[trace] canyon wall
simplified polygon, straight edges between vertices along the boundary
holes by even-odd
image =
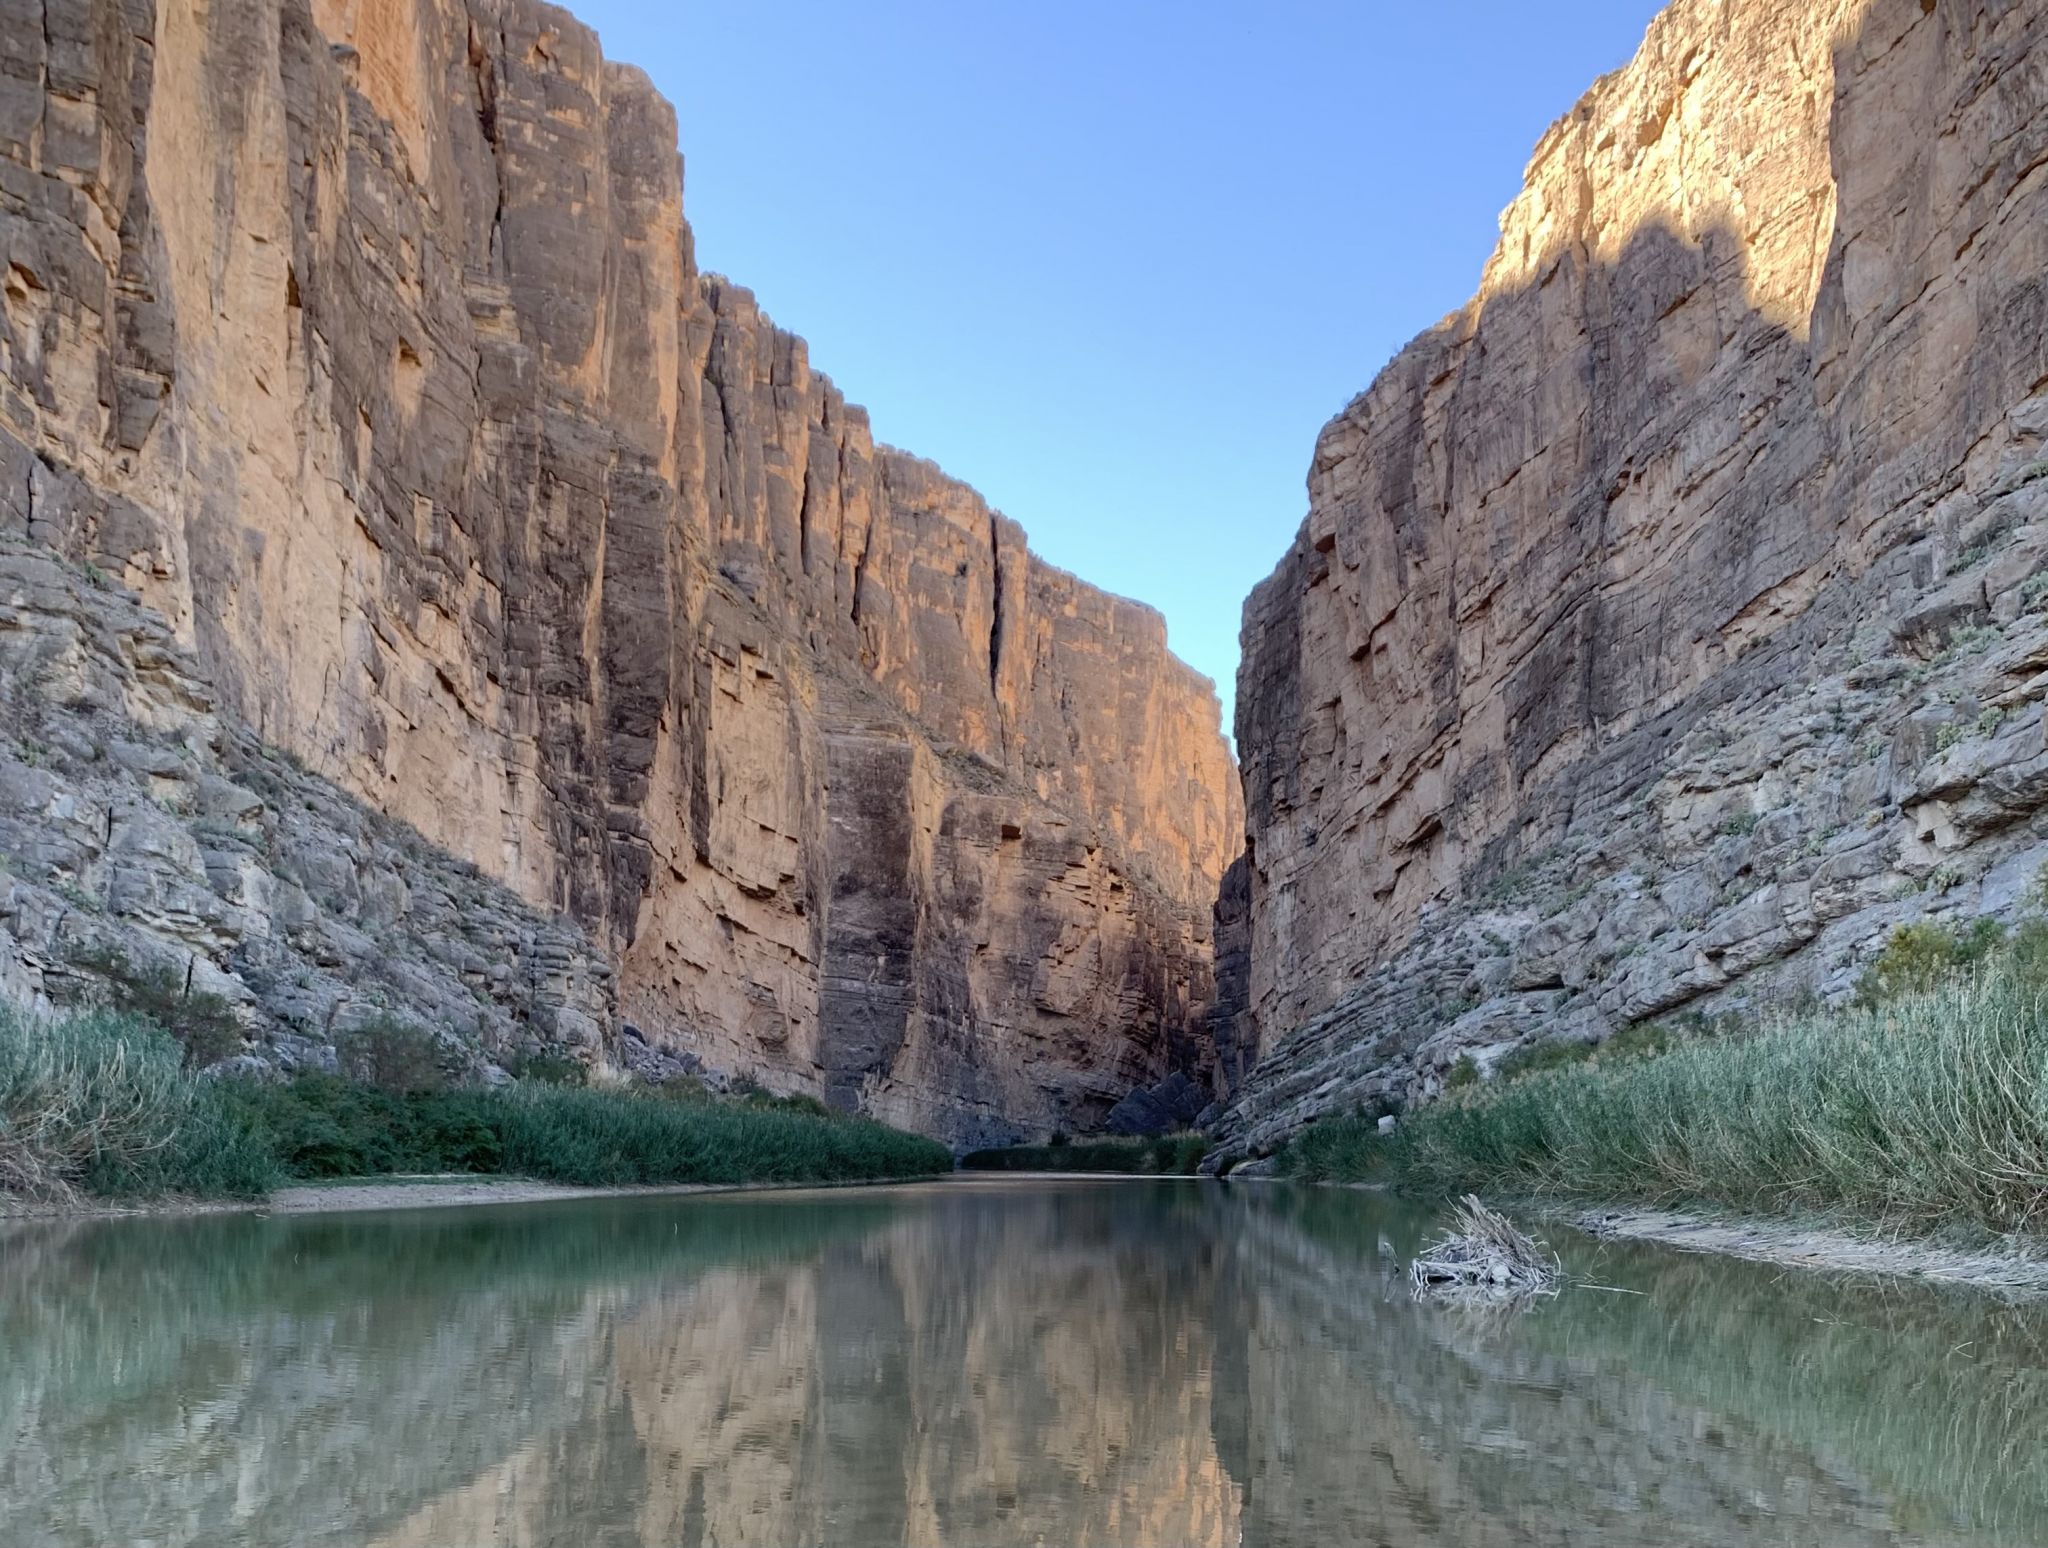
[[[1168,654],[1162,619],[1037,560],[1017,527],[931,465],[889,449],[745,291],[695,266],[673,112],[637,71],[605,61],[590,30],[534,0],[0,0],[0,529],[65,555],[160,615],[224,718],[549,913],[572,919],[616,968],[616,1018],[598,1016],[588,1056],[613,1058],[619,1038],[965,1142],[1097,1123],[1124,1092],[1178,1071],[1211,1081],[1212,905],[1243,828],[1212,687]],[[64,943],[24,953],[31,980]]]
[[[1921,916],[2015,915],[2048,853],[2048,753],[2040,707],[2048,666],[2048,203],[2048,7],[2010,0],[1678,0],[1657,19],[1632,64],[1600,81],[1540,142],[1474,301],[1411,344],[1320,435],[1300,535],[1246,606],[1238,726],[1250,832],[1246,1036],[1264,1058],[1219,1126],[1226,1150],[1262,1152],[1317,1114],[1427,1098],[1462,1059],[1482,1072],[1532,1040],[1602,1038],[1633,1022],[1844,997],[1893,926]]]

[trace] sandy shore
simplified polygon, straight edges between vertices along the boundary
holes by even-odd
[[[2037,1255],[2034,1244],[1988,1245],[1979,1249],[1956,1248],[1923,1239],[1858,1234],[1853,1230],[1815,1223],[1715,1215],[1703,1212],[1628,1206],[1585,1207],[1524,1198],[1499,1201],[1518,1214],[1556,1222],[1602,1240],[1650,1243],[1688,1252],[1712,1253],[1818,1273],[1877,1275],[1972,1287],[2022,1299],[2048,1296],[2048,1255]],[[1336,1182],[1308,1185],[1385,1191],[1378,1183]],[[2048,1239],[2038,1244],[2042,1254],[2048,1254]]]
[[[745,1186],[760,1187],[769,1185],[677,1185],[657,1187],[590,1187],[549,1183],[517,1178],[481,1178],[453,1174],[448,1176],[407,1176],[331,1184],[290,1186],[274,1191],[267,1199],[250,1207],[267,1214],[302,1214],[543,1202],[617,1196],[656,1196],[738,1191]]]
[[[1732,1218],[1670,1210],[1612,1208],[1589,1211],[1545,1211],[1602,1240],[1651,1242],[1685,1251],[1716,1253],[1764,1263],[1821,1272],[1882,1275],[1969,1286],[2015,1296],[2048,1296],[2048,1261],[2017,1245],[1967,1250],[1918,1239],[1863,1236],[1844,1229],[1798,1222]]]
[[[767,1191],[783,1192],[840,1191],[850,1188],[895,1186],[912,1182],[943,1181],[958,1185],[1014,1179],[1080,1181],[1196,1181],[1200,1179],[1133,1174],[957,1172],[935,1176],[837,1182],[589,1187],[557,1184],[514,1178],[478,1178],[460,1175],[399,1177],[278,1189],[264,1202],[246,1207],[266,1213],[318,1213],[540,1202],[605,1197],[655,1197]]]
[[[934,1180],[930,1177],[794,1183],[689,1184],[603,1187],[558,1184],[519,1178],[483,1178],[462,1174],[420,1174],[327,1184],[286,1186],[259,1200],[235,1201],[160,1200],[138,1205],[13,1203],[0,1209],[0,1220],[68,1219],[179,1214],[308,1214],[533,1203],[608,1197],[664,1197],[772,1191],[782,1193],[892,1186]]]
[[[155,1200],[144,1203],[117,1204],[87,1200],[35,1203],[0,1197],[0,1221],[196,1214],[311,1214],[535,1203],[610,1197],[668,1197],[756,1192],[821,1192],[943,1181],[962,1186],[1020,1181],[1207,1181],[1191,1177],[1101,1173],[1013,1173],[971,1171],[887,1179],[860,1179],[837,1182],[576,1186],[512,1177],[480,1177],[464,1174],[418,1174],[282,1187],[261,1200],[233,1201]]]

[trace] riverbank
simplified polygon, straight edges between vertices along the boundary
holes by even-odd
[[[1602,1231],[1783,1263],[2030,1288],[2040,1281],[2031,1261],[2048,1187],[2048,978],[2039,939],[2000,949],[1971,971],[1839,1011],[1823,1011],[1568,1063],[1552,1062],[1457,1089],[1381,1133],[1373,1116],[1326,1121],[1307,1130],[1284,1155],[1284,1169],[1305,1181],[1379,1182],[1405,1194],[1537,1200],[1558,1211],[1595,1209]]]
[[[660,1198],[763,1193],[797,1195],[939,1183],[955,1188],[1000,1187],[1012,1183],[1206,1183],[1211,1180],[1184,1173],[1037,1172],[1033,1173],[955,1171],[839,1180],[621,1186],[579,1186],[512,1177],[482,1177],[464,1174],[398,1175],[288,1185],[260,1198],[225,1200],[170,1198],[124,1202],[85,1200],[63,1206],[40,1206],[0,1197],[0,1224],[173,1215],[320,1214],[534,1204],[584,1199]]]
[[[1072,1141],[1059,1137],[1047,1145],[1001,1147],[968,1152],[959,1162],[962,1171],[983,1173],[1082,1174],[1129,1176],[1194,1175],[1209,1144],[1200,1134],[1180,1133],[1160,1136],[1108,1136]]]
[[[84,1201],[61,1207],[38,1207],[15,1201],[0,1201],[0,1223],[174,1215],[306,1215],[537,1204],[587,1199],[687,1197],[768,1192],[800,1195],[856,1188],[884,1187],[935,1181],[937,1174],[922,1173],[904,1176],[828,1181],[622,1186],[579,1186],[508,1177],[478,1177],[459,1174],[373,1177],[328,1183],[288,1185],[260,1198],[235,1200],[160,1199],[125,1203]]]
[[[1930,1239],[1871,1237],[1824,1223],[1769,1219],[1740,1219],[1682,1210],[1617,1208],[1593,1210],[1540,1210],[1599,1240],[1651,1243],[1681,1251],[1712,1254],[1813,1272],[1910,1279],[1927,1283],[1964,1286],[2019,1298],[2048,1297],[2048,1260],[2035,1254],[2048,1245],[2009,1238],[1977,1247],[1949,1245]]]
[[[394,1175],[462,1175],[584,1189],[890,1181],[950,1172],[953,1157],[944,1145],[860,1118],[831,1114],[814,1102],[756,1094],[721,1098],[700,1089],[598,1088],[532,1079],[498,1087],[447,1085],[415,1060],[384,1061],[391,1085],[356,1076],[309,1074],[286,1081],[225,1080],[192,1071],[180,1044],[148,1020],[98,1011],[38,1021],[0,1009],[0,1213],[46,1213],[265,1201],[294,1184],[348,1180],[386,1188]]]

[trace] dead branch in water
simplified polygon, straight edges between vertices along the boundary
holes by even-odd
[[[1506,1218],[1483,1204],[1476,1196],[1469,1195],[1461,1202],[1449,1234],[1423,1251],[1410,1265],[1411,1286],[1419,1297],[1479,1297],[1505,1299],[1555,1294],[1563,1274],[1557,1258]]]

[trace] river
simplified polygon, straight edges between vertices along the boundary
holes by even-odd
[[[333,1216],[212,1216],[17,1224],[0,1236],[0,1539],[35,1545],[693,1548],[697,1545],[1130,1545],[1453,1545],[2016,1544],[2048,1541],[2048,1315],[1974,1294],[1839,1281],[1647,1247],[1603,1246],[1557,1233],[1576,1287],[1519,1315],[1416,1306],[1403,1274],[1433,1215],[1371,1194],[1273,1185],[1001,1180],[871,1190],[631,1199]]]

